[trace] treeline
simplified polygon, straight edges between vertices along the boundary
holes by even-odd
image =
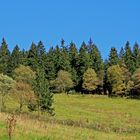
[[[135,42],[134,46],[130,46],[129,41],[124,45],[118,53],[115,47],[111,48],[108,58],[104,62],[100,52],[97,46],[93,42],[91,38],[88,43],[83,42],[79,49],[73,41],[69,45],[65,45],[65,41],[62,39],[60,46],[52,47],[46,53],[45,47],[41,41],[38,44],[32,43],[29,50],[20,50],[20,48],[17,44],[11,53],[9,50],[5,39],[3,39],[0,48],[0,72],[12,78],[16,70],[21,65],[30,67],[32,71],[36,73],[36,80],[42,71],[43,71],[45,79],[40,86],[36,91],[43,90],[43,86],[48,86],[48,90],[54,93],[56,92],[58,93],[65,92],[69,94],[75,92],[98,94],[104,94],[110,96],[123,96],[138,97],[140,94],[140,50],[139,45]],[[45,98],[45,93],[41,98]],[[41,78],[37,80],[40,83]],[[47,83],[47,85],[44,84]]]

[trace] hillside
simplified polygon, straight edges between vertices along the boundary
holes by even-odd
[[[140,113],[140,104],[139,100],[119,99],[121,98],[115,99],[111,99],[104,96],[80,95],[69,95],[69,96],[62,94],[55,94],[54,99],[55,116],[51,117],[45,114],[41,116],[39,121],[36,113],[30,113],[30,114],[26,112],[26,108],[24,108],[23,114],[17,117],[17,125],[14,134],[13,140],[54,140],[94,140],[102,140],[100,139],[109,140],[136,140],[140,139],[140,117],[139,119]],[[8,140],[6,132],[6,119],[8,114],[4,113],[0,113],[0,140]],[[7,105],[10,112],[10,109],[16,108],[16,101],[8,99],[9,101]]]

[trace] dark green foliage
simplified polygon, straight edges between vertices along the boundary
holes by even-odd
[[[46,74],[46,78],[49,80],[54,80],[56,77],[57,73],[56,72],[57,70],[55,64],[55,58],[56,60],[55,56],[55,52],[52,46],[49,50],[48,54],[47,52],[46,63],[46,69],[45,67]]]
[[[120,72],[122,69],[121,75],[125,78],[120,82],[115,83],[118,85],[114,89],[115,90],[121,89],[119,86],[125,84],[126,89],[125,93],[132,92],[133,88],[132,89],[133,82],[131,78],[133,74],[140,66],[140,49],[138,43],[135,43],[133,48],[131,48],[129,42],[127,42],[124,48],[122,47],[118,55],[116,48],[112,47],[110,51],[109,58],[103,62],[101,54],[97,46],[93,42],[91,37],[87,45],[84,41],[79,49],[78,48],[74,42],[71,42],[70,45],[66,45],[64,39],[61,40],[60,46],[52,47],[51,46],[47,53],[45,47],[41,40],[37,45],[33,42],[29,50],[22,50],[16,45],[12,52],[9,51],[8,46],[4,38],[0,47],[0,73],[3,73],[9,76],[13,77],[13,72],[16,68],[20,66],[20,65],[29,66],[40,76],[38,72],[43,71],[40,74],[43,73],[44,81],[46,80],[47,85],[43,85],[43,83],[41,80],[42,86],[48,86],[48,90],[49,92],[49,85],[51,85],[51,81],[55,80],[57,78],[57,74],[60,70],[67,71],[71,75],[71,79],[73,82],[73,86],[69,89],[81,92],[83,91],[82,85],[83,81],[83,75],[88,68],[94,69],[96,73],[99,80],[97,85],[96,92],[101,94],[104,88],[104,94],[111,93],[113,89],[112,88],[111,84],[108,79],[107,70],[112,66],[117,65],[117,68]],[[48,97],[43,93],[43,89],[41,89],[40,89],[43,94],[42,98]],[[46,100],[41,102],[49,104],[50,104]],[[119,73],[116,72],[113,76]],[[117,87],[119,89],[115,89]],[[47,96],[50,98],[51,96]]]
[[[78,77],[76,69],[77,67],[78,53],[78,51],[75,44],[72,42],[70,43],[69,52],[69,58],[71,67],[72,79],[74,82],[76,86],[78,83]]]
[[[136,42],[133,49],[133,58],[134,62],[135,70],[138,68],[140,68],[140,49],[138,44]]]
[[[54,50],[54,57],[55,61],[54,59],[55,63],[54,61],[56,72],[57,73],[59,73],[57,72],[61,70],[70,71],[71,70],[69,58],[68,50],[66,46],[61,46],[61,48],[57,45],[55,49]]]
[[[96,45],[92,43],[92,41],[90,38],[88,48],[88,53],[89,53],[92,65],[92,67],[96,72],[97,73],[102,70],[103,70],[103,61],[100,53]]]
[[[8,63],[10,59],[10,51],[8,50],[8,46],[5,39],[3,37],[2,43],[0,47],[0,73],[8,74]]]
[[[10,55],[10,59],[8,63],[8,75],[12,76],[12,74],[16,67],[17,68],[22,62],[22,54],[19,47],[17,46],[19,45],[16,45],[12,52],[11,57]]]
[[[33,42],[29,50],[28,55],[28,65],[35,71],[38,67],[38,60],[37,47]]]
[[[25,51],[24,48],[21,52],[21,64],[27,66],[28,66],[28,51]]]
[[[77,65],[76,69],[78,77],[78,81],[79,81],[77,88],[78,92],[80,88],[82,91],[82,80],[83,82],[82,78],[84,73],[87,69],[92,67],[92,65],[89,53],[88,54],[87,44],[86,46],[85,42],[83,42],[80,48],[78,57],[77,61]]]
[[[38,61],[38,65],[44,69],[45,69],[46,61],[47,56],[45,48],[42,42],[43,41],[40,41],[37,46],[37,55]]]
[[[110,66],[115,65],[117,65],[119,60],[118,54],[116,48],[112,47],[110,51],[109,58],[109,64]]]
[[[48,81],[47,81],[44,70],[40,68],[40,69],[37,70],[36,75],[36,80],[34,90],[35,88],[35,92],[38,98],[37,97],[38,107],[38,111],[45,112],[49,112],[47,113],[53,114],[53,110],[52,106],[53,100],[53,94],[50,92],[49,87]]]
[[[68,49],[63,43],[61,46],[61,66],[63,70],[70,71],[71,69],[69,57]]]
[[[119,54],[119,64],[121,65],[125,63],[124,60],[124,54],[125,52],[123,47],[122,47]]]
[[[100,53],[96,45],[92,43],[94,42],[92,40],[90,37],[88,48],[88,52],[90,56],[92,67],[92,69],[94,69],[98,76],[100,82],[99,83],[99,87],[102,87],[103,85],[104,70],[104,66],[102,58]]]
[[[134,60],[133,56],[129,42],[127,41],[126,45],[125,46],[124,60],[125,63],[130,72],[133,73],[135,70]]]
[[[83,42],[80,48],[79,53],[78,59],[77,62],[77,69],[79,78],[81,78],[81,80],[84,73],[87,69],[92,67],[92,63],[90,57],[90,56],[87,50],[87,44],[86,46],[85,42]]]

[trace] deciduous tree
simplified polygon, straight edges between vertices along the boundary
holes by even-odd
[[[124,81],[125,78],[124,77],[123,72],[119,65],[112,65],[114,66],[110,66],[107,71],[107,77],[109,84],[110,82],[110,87],[112,91],[112,94],[119,95],[123,95],[125,93],[126,87]]]
[[[6,97],[10,91],[14,86],[15,82],[14,80],[6,75],[0,74],[0,90],[1,104],[1,112],[3,108],[4,110],[5,108],[5,101]]]
[[[95,90],[96,89],[98,84],[99,84],[99,80],[95,71],[93,71],[95,70],[90,68],[88,69],[87,69],[83,76],[83,83],[82,87],[86,90],[90,92]]]
[[[61,69],[58,73],[58,75],[56,79],[52,81],[51,80],[51,85],[54,87],[57,92],[66,92],[67,91],[74,86],[74,83],[73,83],[71,74],[69,72],[62,70]]]

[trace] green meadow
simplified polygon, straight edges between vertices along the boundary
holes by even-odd
[[[136,100],[121,98],[108,98],[107,96],[91,95],[74,95],[56,94],[54,96],[54,100],[55,116],[50,116],[46,114],[42,114],[39,119],[36,112],[32,113],[28,113],[25,106],[24,110],[22,114],[16,116],[17,122],[15,130],[13,134],[12,140],[140,140],[140,101]],[[7,113],[0,113],[0,140],[8,140],[6,128],[6,119],[9,114]],[[7,111],[11,112],[13,110],[17,108],[18,104],[13,100],[8,97],[7,106]]]

